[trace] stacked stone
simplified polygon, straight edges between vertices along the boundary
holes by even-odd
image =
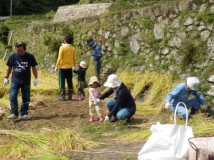
[[[55,16],[54,21],[66,21],[74,19],[77,19],[85,17],[94,16],[109,12],[108,8],[110,5],[110,3],[105,3],[101,4],[96,4],[78,5],[74,5],[59,7]]]

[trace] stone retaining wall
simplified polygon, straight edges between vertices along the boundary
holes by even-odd
[[[105,3],[101,4],[95,4],[79,5],[75,5],[65,6],[59,7],[55,16],[54,21],[66,21],[74,19],[77,19],[85,17],[93,16],[98,15],[109,12],[108,8],[110,5],[110,3]]]

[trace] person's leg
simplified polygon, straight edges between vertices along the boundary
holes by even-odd
[[[28,115],[28,111],[30,100],[30,85],[23,85],[25,86],[21,86],[22,98],[22,104],[20,110],[20,116]]]
[[[88,121],[93,122],[94,118],[93,113],[93,108],[94,106],[92,101],[89,101],[89,108],[90,120]]]
[[[9,91],[10,97],[9,97],[11,109],[10,112],[10,114],[15,114],[13,115],[18,116],[19,112],[18,114],[18,103],[17,99],[19,88],[20,90],[20,86],[13,83],[11,83],[11,86]]]
[[[73,75],[72,71],[72,67],[71,69],[66,69],[66,77],[68,88],[68,95],[67,99],[70,100],[72,99],[73,88],[72,77],[72,73]]]
[[[100,61],[94,61],[94,66],[97,73],[97,77],[100,82],[100,80],[99,78],[101,65]]]
[[[98,121],[102,122],[104,120],[102,115],[101,108],[99,104],[97,104],[96,103],[95,108],[100,120]]]
[[[117,115],[117,119],[122,120],[124,120],[130,117],[130,115],[129,111],[125,108],[120,108],[119,112],[118,110],[116,117]]]
[[[188,108],[192,107],[191,110],[190,114],[193,115],[194,115],[197,110],[199,109],[200,105],[200,101],[196,98],[192,99],[191,99],[186,102],[187,109]]]
[[[83,89],[78,89],[78,96],[77,100],[81,100],[81,90]]]
[[[184,104],[179,104],[178,109],[177,107],[177,112],[179,116],[186,117],[186,110],[184,106],[182,105]],[[173,106],[170,106],[171,109],[174,113],[177,105]],[[188,116],[190,114],[188,110],[187,109]],[[187,106],[187,108],[188,108],[188,107]]]
[[[106,106],[109,110],[113,109],[114,105],[115,107],[116,101],[114,100],[107,100],[106,102]]]
[[[81,92],[83,95],[82,101],[83,100],[85,99],[85,93],[83,88],[81,91]]]
[[[60,93],[60,97],[57,99],[61,100],[65,100],[65,80],[64,69],[61,69],[60,67],[59,72],[59,81]]]

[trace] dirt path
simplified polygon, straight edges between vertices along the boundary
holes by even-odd
[[[56,97],[53,98],[49,101],[40,101],[32,99],[32,104],[29,109],[29,114],[32,118],[32,120],[5,120],[0,126],[1,129],[18,130],[40,133],[42,132],[42,128],[57,129],[69,128],[73,130],[77,129],[78,131],[81,130],[86,137],[91,138],[95,141],[104,142],[105,144],[98,147],[87,150],[80,152],[71,152],[65,155],[70,159],[79,160],[117,160],[121,160],[127,157],[131,157],[132,159],[136,159],[138,153],[143,146],[144,142],[131,142],[127,143],[119,141],[114,141],[114,139],[117,135],[122,133],[131,132],[127,128],[123,123],[124,122],[108,123],[107,129],[106,127],[104,132],[108,132],[101,136],[97,138],[94,138],[95,136],[93,129],[102,128],[104,122],[99,122],[98,116],[95,113],[95,121],[92,123],[89,122],[89,114],[88,99],[80,101],[74,100],[77,96],[73,96],[73,101],[58,101]],[[135,115],[132,123],[134,124],[143,122],[142,116]],[[101,107],[104,115],[108,114],[108,111],[105,106],[105,102],[103,101],[101,103]],[[91,129],[93,133],[89,133]],[[139,130],[138,128],[134,131]],[[110,134],[107,133],[111,132]]]

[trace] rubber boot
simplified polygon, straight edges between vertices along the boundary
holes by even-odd
[[[81,100],[85,100],[85,96],[84,95],[82,99],[81,97]]]
[[[99,118],[100,120],[98,121],[103,122],[104,120],[102,116],[99,116]]]
[[[81,96],[78,96],[79,97],[75,100],[80,101],[81,101]]]
[[[197,110],[198,109],[196,109],[192,107],[191,110],[190,115],[195,115],[195,114]]]
[[[93,122],[94,118],[95,117],[91,115],[90,118],[89,122]]]
[[[59,96],[58,100],[65,101],[65,91],[64,90],[60,90],[60,98]]]
[[[73,91],[69,89],[68,94],[67,100],[72,100],[72,95]]]

